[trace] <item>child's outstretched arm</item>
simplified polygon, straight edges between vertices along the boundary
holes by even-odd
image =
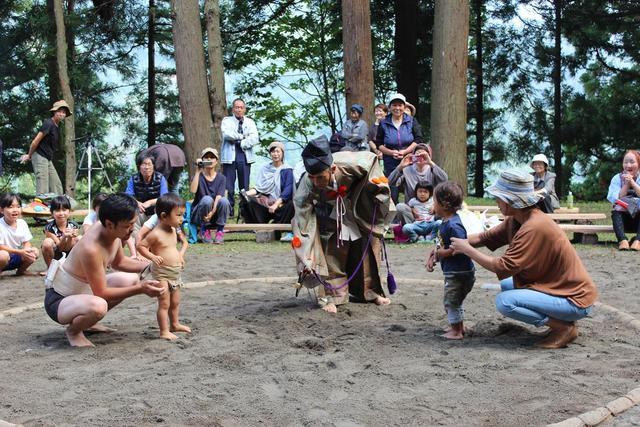
[[[435,248],[428,254],[426,262],[425,260],[425,266],[427,270],[427,271],[432,272],[434,271],[435,265],[437,262],[436,252],[437,248],[433,247]]]

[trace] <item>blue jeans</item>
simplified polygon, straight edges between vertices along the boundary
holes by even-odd
[[[418,240],[418,236],[427,236],[434,231],[438,229],[442,221],[438,220],[439,221],[416,221],[412,223],[405,224],[402,229],[403,233],[408,237],[410,242],[414,242]]]
[[[203,219],[213,208],[214,199],[210,196],[204,196],[198,203],[196,206],[192,206],[190,222],[198,227],[198,229],[203,228],[215,228],[219,230],[223,230],[228,218],[230,210],[230,206],[228,200],[223,197],[220,198],[215,213],[208,223]]]
[[[545,325],[550,318],[568,322],[576,321],[585,317],[591,312],[592,306],[585,308],[578,307],[567,298],[550,295],[545,293],[530,289],[514,289],[513,278],[507,278],[500,282],[502,291],[496,296],[496,307],[499,312],[507,317],[540,327]]]

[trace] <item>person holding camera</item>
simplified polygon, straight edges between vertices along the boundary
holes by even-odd
[[[440,183],[448,180],[448,174],[432,160],[431,147],[425,143],[421,143],[416,145],[412,154],[407,154],[389,176],[389,185],[398,186],[403,186],[403,190],[405,195],[405,200],[409,201],[416,196],[416,185],[421,182],[434,187]],[[395,206],[402,224],[410,224],[414,221],[414,217],[411,207],[405,203],[399,203]]]
[[[200,237],[203,242],[207,243],[224,244],[224,228],[228,219],[231,208],[229,201],[224,196],[226,188],[226,177],[216,171],[219,157],[216,149],[208,147],[202,151],[201,158],[196,163],[198,167],[190,185],[190,191],[195,194],[192,205],[190,222],[200,230]],[[216,230],[214,240],[211,235],[211,228]]]
[[[259,143],[259,139],[257,127],[253,120],[245,116],[246,106],[242,99],[235,99],[232,104],[232,110],[233,114],[222,119],[221,126],[222,137],[221,154],[220,159],[227,185],[227,195],[231,210],[231,217],[234,213],[234,203],[236,174],[238,178],[238,188],[245,191],[249,189],[251,164],[255,162],[255,158],[254,147]]]

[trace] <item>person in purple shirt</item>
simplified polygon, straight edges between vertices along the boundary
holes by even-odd
[[[224,229],[231,210],[231,206],[228,199],[224,197],[226,188],[226,177],[216,171],[219,159],[218,153],[216,149],[208,147],[201,152],[201,159],[198,163],[198,167],[190,185],[190,190],[194,195],[191,212],[190,222],[200,230],[200,238],[206,243],[224,244]],[[215,239],[211,237],[211,228],[216,230]]]

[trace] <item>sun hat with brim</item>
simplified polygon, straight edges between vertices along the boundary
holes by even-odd
[[[62,100],[59,100],[54,103],[52,108],[49,110],[52,112],[58,111],[62,108],[66,108],[67,110],[67,115],[69,116],[73,115],[70,108],[66,101]]]
[[[519,209],[530,207],[538,203],[544,196],[534,191],[534,179],[531,174],[517,170],[508,170],[502,172],[495,184],[486,189],[487,192],[509,204],[512,208]]]
[[[388,103],[390,106],[392,102],[396,100],[399,100],[403,102],[404,103],[406,103],[406,97],[402,94],[400,93],[396,93],[390,96]]]
[[[208,148],[203,149],[201,153],[201,157],[203,157],[207,154],[210,153],[214,155],[216,159],[219,159],[218,151],[214,148],[210,147],[206,147]]]
[[[270,143],[266,150],[270,153],[274,148],[280,148],[283,154],[284,154],[285,150],[284,144],[281,142],[277,141],[272,141],[274,142]]]
[[[533,163],[537,161],[542,162],[548,167],[549,165],[548,158],[543,154],[536,154],[533,158],[530,163],[530,167],[533,168]]]

